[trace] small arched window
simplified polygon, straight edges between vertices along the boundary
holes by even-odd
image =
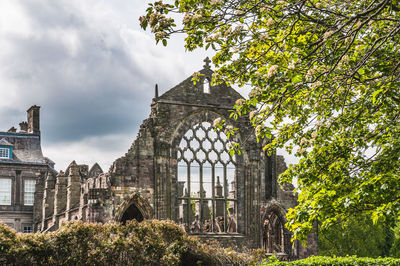
[[[203,87],[203,91],[204,93],[208,93],[209,95],[210,91],[210,80],[209,78],[205,78],[204,80]]]

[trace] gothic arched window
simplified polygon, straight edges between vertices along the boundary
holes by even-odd
[[[284,237],[284,229],[282,220],[279,216],[274,210],[267,215],[263,225],[263,248],[269,253],[279,253],[284,251],[283,247],[284,241],[283,243]]]
[[[178,185],[178,193],[177,197],[179,206],[178,222],[183,225],[186,231],[192,233],[237,233],[237,207],[236,184],[236,162],[235,157],[230,156],[227,148],[229,141],[223,132],[215,132],[213,128],[209,122],[203,122],[197,124],[187,131],[180,141],[177,157],[178,161],[178,169],[177,173]]]

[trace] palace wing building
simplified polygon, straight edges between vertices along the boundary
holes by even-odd
[[[27,112],[27,122],[21,122],[19,131],[13,127],[6,132],[0,132],[0,221],[5,223],[17,231],[26,233],[33,232],[33,212],[38,213],[42,208],[35,203],[41,201],[41,195],[34,192],[37,190],[42,191],[41,182],[50,174],[55,174],[54,163],[49,159],[43,156],[41,148],[40,123],[40,107],[36,106],[32,106]]]

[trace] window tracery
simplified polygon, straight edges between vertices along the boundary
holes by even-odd
[[[269,253],[279,253],[284,252],[283,246],[284,236],[284,226],[282,220],[278,214],[274,211],[271,211],[266,217],[264,221],[263,228],[263,248]]]
[[[195,125],[185,133],[180,142],[177,155],[178,163],[177,180],[178,178],[178,193],[177,197],[179,206],[178,221],[184,227],[187,232],[194,233],[237,233],[237,206],[236,183],[236,159],[229,154],[227,148],[229,141],[223,132],[215,132],[212,126],[209,122],[203,122]]]

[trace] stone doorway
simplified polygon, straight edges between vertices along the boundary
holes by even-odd
[[[133,204],[126,209],[121,218],[120,222],[124,224],[129,220],[135,220],[138,222],[140,222],[144,220],[143,214],[140,211],[136,206],[137,205]]]

